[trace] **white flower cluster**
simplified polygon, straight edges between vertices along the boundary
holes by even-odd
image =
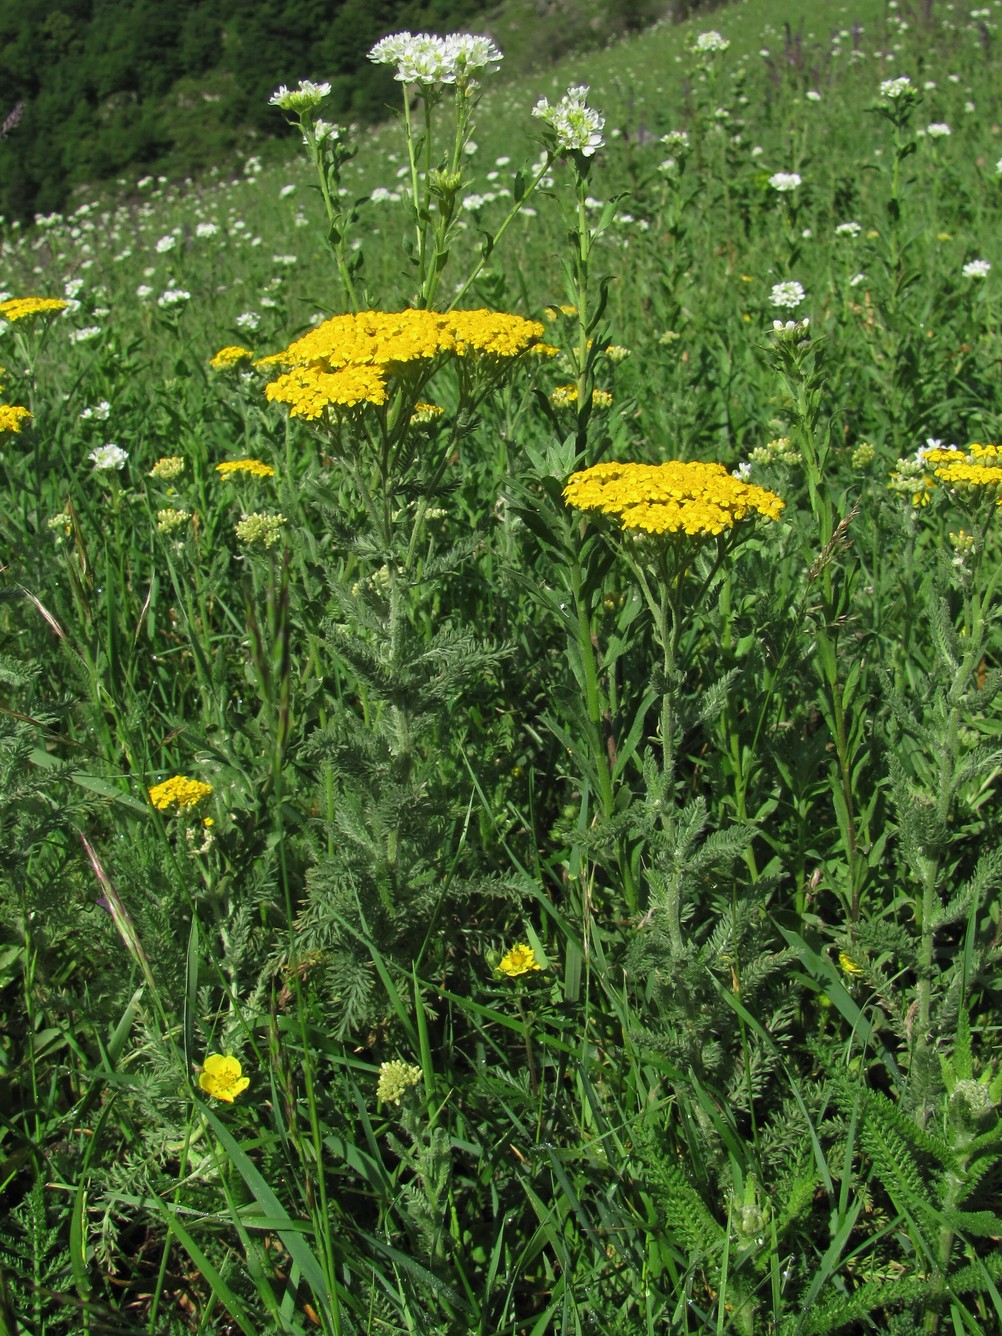
[[[552,106],[545,97],[540,99],[533,109],[532,115],[544,121],[552,130],[558,150],[562,152],[579,152],[586,157],[592,156],[605,142],[601,132],[605,122],[604,117],[586,104],[588,85],[571,86],[558,104]]]
[[[928,137],[933,139],[947,137],[951,135],[951,127],[946,123],[931,123],[926,128],[925,132]]]
[[[802,183],[802,177],[797,173],[776,172],[769,179],[769,185],[779,193],[789,193],[797,189]]]
[[[176,288],[167,288],[157,300],[159,306],[163,309],[167,309],[171,307],[180,305],[190,300],[190,293],[184,289]]]
[[[290,90],[283,84],[271,96],[269,103],[283,110],[299,114],[313,109],[331,93],[331,84],[327,82],[318,84],[307,80],[301,80],[296,89]]]
[[[805,299],[805,292],[803,287],[799,282],[790,280],[773,285],[770,297],[770,301],[773,306],[793,309],[800,305]]]
[[[707,53],[724,52],[729,48],[730,42],[726,39],[715,29],[696,35],[692,43],[691,50],[699,54]]]
[[[95,470],[106,471],[114,469],[122,470],[129,453],[114,443],[109,443],[94,449],[89,453],[88,458],[92,461]]]
[[[848,236],[852,238],[858,237],[863,229],[858,222],[852,221],[839,224],[835,229],[836,236]]]
[[[974,259],[965,264],[962,271],[964,276],[968,278],[984,279],[988,277],[991,269],[991,263],[983,259]]]
[[[913,87],[909,76],[903,76],[882,81],[880,88],[880,95],[885,98],[894,101],[899,99],[912,97],[916,95],[916,91]]]
[[[660,141],[671,153],[680,153],[688,150],[690,146],[689,134],[683,130],[673,130],[660,137]]]
[[[460,33],[451,34],[443,38],[424,33],[412,34],[406,31],[385,37],[370,49],[369,57],[372,62],[398,66],[394,79],[406,83],[416,83],[428,88],[448,83],[470,89],[477,86],[473,76],[479,72],[494,73],[498,68],[503,54],[489,37]]]

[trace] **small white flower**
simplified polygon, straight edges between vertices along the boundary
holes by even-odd
[[[588,85],[570,86],[558,105],[552,106],[546,98],[541,98],[533,108],[532,115],[541,119],[548,125],[553,133],[557,149],[562,152],[579,152],[586,157],[591,156],[605,144],[601,132],[604,125],[604,117],[586,104]]]
[[[770,302],[773,306],[793,309],[800,305],[805,299],[805,292],[803,286],[798,281],[785,281],[773,285],[770,297]]]
[[[788,193],[794,191],[802,184],[802,177],[797,173],[790,173],[778,172],[769,177],[769,185],[779,193]]]
[[[217,235],[220,229],[217,223],[209,221],[198,222],[195,228],[195,236],[201,239],[208,239]]]
[[[926,127],[926,135],[933,139],[941,138],[950,136],[951,132],[950,126],[946,123],[932,123]]]
[[[821,92],[810,88],[805,94],[805,99],[813,103],[819,103],[822,99]]]
[[[304,79],[291,92],[284,84],[270,97],[269,103],[281,109],[299,114],[315,107],[331,93],[331,83],[317,84]]]
[[[750,478],[752,471],[752,464],[748,461],[743,461],[734,469],[732,475],[742,481],[746,481]]]
[[[893,101],[903,98],[912,97],[916,94],[908,76],[899,77],[882,81],[880,87],[880,96]]]
[[[690,143],[688,133],[683,130],[672,130],[662,136],[660,141],[671,153],[676,154],[688,150]]]
[[[114,443],[108,443],[103,446],[97,447],[89,453],[88,458],[92,461],[95,470],[122,470],[129,453]]]
[[[158,305],[164,309],[182,304],[190,299],[190,293],[184,289],[176,288],[167,288],[158,299]]]
[[[707,53],[724,52],[729,48],[730,42],[726,39],[717,30],[712,30],[696,35],[690,50],[697,53]]]
[[[141,284],[136,288],[136,296],[141,300],[147,300],[152,296],[153,290],[149,285]]]
[[[161,237],[155,244],[155,250],[160,254],[164,254],[173,250],[177,243],[177,237],[172,234],[168,234]]]
[[[836,236],[848,236],[854,238],[859,236],[862,230],[861,225],[853,220],[837,225],[835,232]]]
[[[91,341],[97,338],[102,334],[102,330],[100,326],[89,326],[73,331],[70,336],[71,340],[75,343],[83,343]]]
[[[975,259],[965,264],[962,271],[964,276],[969,278],[986,279],[991,269],[991,263],[983,259]]]
[[[297,187],[293,182],[282,186],[279,192],[279,198],[284,199],[289,197],[295,193]]]
[[[865,273],[859,272],[850,279],[849,285],[854,288],[858,286],[865,281]]]
[[[243,331],[255,331],[260,327],[261,317],[257,312],[251,311],[247,311],[237,315],[234,322],[237,328]]]
[[[110,414],[111,406],[108,401],[102,400],[95,405],[86,407],[80,414],[80,420],[89,420],[106,421]]]

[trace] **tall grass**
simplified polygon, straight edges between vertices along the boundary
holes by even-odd
[[[5,416],[0,753],[4,1256],[0,1330],[34,1332],[678,1332],[991,1331],[1000,1326],[999,1098],[999,552],[998,105],[996,5],[971,17],[937,5],[837,12],[796,33],[751,1],[716,17],[725,41],[699,40],[700,27],[662,28],[568,67],[560,84],[410,91],[405,115],[370,139],[325,132],[311,100],[289,112],[301,157],[198,185],[155,181],[4,236],[6,301],[36,295],[68,301],[62,313],[12,314],[0,335]],[[658,537],[631,512],[593,510],[600,463],[659,465],[675,459],[706,482],[701,496],[758,497],[758,508]],[[606,120],[569,149],[553,111],[570,83]],[[364,367],[346,351],[356,311],[377,313]]]

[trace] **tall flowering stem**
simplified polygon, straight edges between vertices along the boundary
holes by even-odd
[[[606,463],[572,474],[564,490],[564,499],[574,508],[594,517],[635,575],[651,617],[653,633],[662,655],[660,681],[656,682],[660,701],[660,770],[657,801],[661,827],[669,835],[674,828],[677,757],[684,673],[678,662],[681,632],[698,610],[719,569],[751,527],[749,522],[756,517],[778,520],[784,502],[777,495],[733,477],[721,465],[672,461],[664,464]],[[684,952],[679,880],[669,879],[663,905],[672,952],[679,958]],[[698,564],[700,573],[695,591],[690,587]]]

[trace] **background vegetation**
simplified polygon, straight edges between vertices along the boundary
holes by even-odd
[[[489,75],[475,109],[443,96],[421,147],[424,104],[370,134],[343,132],[300,157],[223,159],[198,183],[153,178],[2,235],[3,300],[58,298],[66,309],[3,322],[0,624],[0,1251],[0,1330],[37,1333],[342,1332],[971,1332],[1002,1329],[1000,1172],[999,461],[999,10],[855,3],[796,30],[777,0],[749,0],[714,17],[728,44],[695,45],[703,24],[659,28],[516,82]],[[452,305],[537,319],[554,354],[469,364],[449,355],[398,373],[388,405],[310,425],[264,395],[276,373],[222,347],[268,356],[338,312]],[[741,524],[735,542],[646,549],[564,505],[567,476],[600,460],[717,462],[784,498],[779,521]],[[532,107],[582,83],[606,118],[596,155],[558,152]],[[158,785],[181,775],[206,788],[198,806],[156,805]],[[220,1057],[236,1058],[248,1085],[220,1100]],[[541,966],[513,976],[498,968],[515,946]],[[277,83],[326,70],[282,68]]]

